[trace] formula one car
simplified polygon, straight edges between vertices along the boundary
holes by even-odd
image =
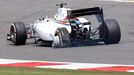
[[[28,26],[25,26],[23,22],[13,22],[10,28],[10,32],[11,33],[7,34],[7,40],[11,41],[14,45],[23,45],[25,44],[27,39],[33,38],[38,45],[38,43],[43,44],[48,44],[55,48],[64,47],[70,47],[77,42],[84,42],[88,43],[93,42],[104,42],[104,44],[114,44],[119,43],[121,36],[120,28],[118,22],[114,19],[110,19],[104,20],[103,11],[103,9],[99,7],[86,8],[82,9],[73,10],[62,6],[67,5],[66,3],[63,3],[55,5],[60,7],[58,10],[58,12],[54,17],[50,18],[46,17],[41,19],[36,20],[34,23]],[[95,15],[99,25],[95,28],[92,28],[92,23],[89,21],[91,20],[86,19],[85,16],[89,16],[90,17],[91,15]]]

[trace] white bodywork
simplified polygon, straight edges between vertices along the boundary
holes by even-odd
[[[53,40],[55,36],[54,34],[55,34],[56,29],[63,27],[65,27],[68,31],[70,34],[71,30],[71,25],[70,27],[69,22],[67,18],[67,10],[71,10],[72,9],[64,8],[60,8],[59,7],[58,12],[54,17],[55,18],[49,18],[47,17],[43,19],[39,20],[38,20],[34,23],[32,27],[33,27],[34,31],[39,35],[37,36],[43,40],[48,41],[53,41]],[[78,18],[81,23],[85,22],[89,22],[84,18]]]

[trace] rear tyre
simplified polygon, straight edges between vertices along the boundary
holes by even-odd
[[[53,48],[68,47],[72,46],[71,45],[71,42],[69,33],[66,28],[58,28],[55,33],[54,39],[52,45]]]
[[[100,36],[103,40],[105,44],[114,44],[119,43],[120,39],[121,39],[121,35],[120,28],[118,22],[114,19],[107,19],[109,20],[105,20],[104,23],[100,28]]]
[[[10,31],[11,41],[12,41],[14,45],[24,45],[26,43],[27,35],[25,26],[23,22],[14,22],[11,26]]]

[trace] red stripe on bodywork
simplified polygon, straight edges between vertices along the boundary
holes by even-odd
[[[134,70],[134,66],[130,67],[131,66],[114,66],[112,67],[106,67],[94,68],[88,68],[78,69],[80,70],[93,71],[105,71],[118,72],[127,72],[129,70]]]
[[[44,62],[27,62],[25,63],[19,63],[7,64],[0,64],[0,66],[5,66],[18,67],[30,67],[43,66],[50,66],[63,65],[67,65],[63,63],[56,63]]]

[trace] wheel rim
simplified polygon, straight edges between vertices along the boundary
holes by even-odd
[[[54,42],[52,43],[52,47],[56,48],[64,46],[63,45],[62,34],[60,30],[58,30],[56,31],[57,35],[55,36],[54,37]]]
[[[63,46],[63,41],[62,36],[62,32],[59,32],[58,36],[59,38],[60,46]]]
[[[10,31],[11,36],[11,40],[14,44],[16,41],[16,27],[13,25],[12,24]]]

